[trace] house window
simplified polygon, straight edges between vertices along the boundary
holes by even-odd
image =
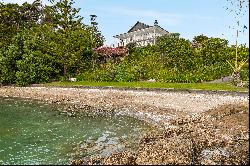
[[[130,40],[131,41],[134,39],[131,37]]]

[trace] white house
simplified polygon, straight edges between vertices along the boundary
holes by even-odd
[[[149,44],[152,45],[154,45],[156,40],[156,37],[164,35],[170,33],[159,26],[157,20],[155,20],[154,25],[155,26],[150,26],[145,24],[138,21],[137,22],[127,33],[125,33],[118,35],[112,37],[119,39],[118,40],[116,44],[118,46],[125,46],[129,43],[136,43],[137,46],[145,46]]]

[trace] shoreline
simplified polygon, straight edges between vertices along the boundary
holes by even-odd
[[[14,97],[39,100],[44,102],[53,103],[59,105],[65,105],[69,111],[73,113],[76,111],[87,111],[91,112],[91,108],[95,112],[109,112],[111,111],[119,115],[125,115],[140,119],[157,126],[169,126],[171,121],[176,119],[185,118],[196,117],[200,114],[209,110],[225,104],[241,104],[248,105],[249,101],[249,97],[248,93],[242,92],[235,92],[213,91],[187,90],[159,89],[155,89],[151,90],[146,88],[122,88],[104,87],[100,88],[92,87],[65,87],[43,86],[36,86],[27,87],[5,86],[0,87],[0,96],[5,97]]]
[[[167,88],[151,88],[133,87],[127,87],[109,86],[59,86],[51,85],[37,84],[33,84],[27,87],[45,87],[64,88],[70,88],[89,89],[102,89],[121,90],[126,90],[145,91],[164,92],[172,92],[185,93],[189,93],[208,94],[220,94],[243,96],[249,96],[249,91],[236,91],[218,90],[212,90],[194,89],[185,89]],[[16,87],[15,85],[12,87]]]
[[[135,152],[126,151],[109,156],[105,158],[97,157],[85,158],[71,161],[71,165],[95,165],[99,163],[106,165],[115,164],[130,165],[161,164],[188,165],[192,164],[199,165],[220,165],[231,164],[235,165],[249,164],[249,125],[249,95],[221,93],[217,94],[213,92],[209,94],[208,93],[157,91],[124,90],[112,89],[81,88],[49,87],[0,87],[0,97],[15,97],[27,99],[34,99],[39,101],[61,105],[65,105],[67,109],[71,113],[83,111],[97,113],[112,113],[130,116],[147,122],[156,126],[159,130],[154,130],[144,136],[139,143],[139,149]]]

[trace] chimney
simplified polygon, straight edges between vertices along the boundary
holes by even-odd
[[[157,26],[158,25],[158,21],[156,20],[155,19],[154,26]]]

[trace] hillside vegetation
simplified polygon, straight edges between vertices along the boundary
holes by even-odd
[[[63,0],[55,1],[51,6],[43,5],[40,0],[36,0],[31,4],[25,3],[21,5],[0,2],[0,24],[2,28],[0,30],[0,84],[4,85],[13,84],[24,86],[31,84],[44,83],[55,81],[66,81],[72,77],[76,77],[78,81],[113,82],[131,82],[153,80],[157,82],[176,83],[198,83],[211,81],[222,77],[231,75],[233,71],[228,62],[234,63],[235,57],[235,46],[229,46],[228,41],[224,39],[208,37],[203,35],[195,36],[192,41],[184,39],[173,33],[157,38],[156,45],[143,47],[136,47],[133,43],[128,45],[124,48],[114,48],[102,47],[104,40],[103,36],[96,26],[90,26],[83,23],[83,18],[78,14],[80,10],[73,7],[73,0]],[[238,45],[238,61],[247,59],[249,55],[249,48],[244,45]],[[242,80],[248,80],[249,67],[247,62],[243,67],[240,74]]]

